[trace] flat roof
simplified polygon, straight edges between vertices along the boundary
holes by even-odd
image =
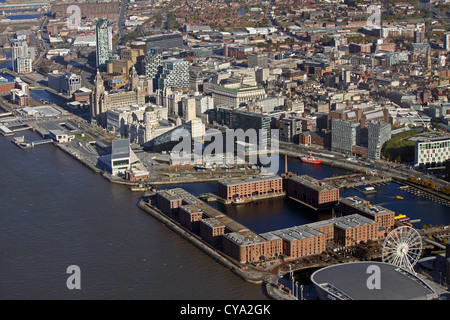
[[[342,198],[341,197],[340,202],[355,208],[359,210],[372,216],[375,216],[382,215],[390,213],[395,213],[391,210],[386,208],[379,205],[375,205],[367,204],[365,203],[369,203],[368,201],[359,197],[355,196],[352,197]]]
[[[302,226],[297,226],[265,233],[263,237],[268,240],[272,237],[274,240],[273,236],[274,236],[290,241],[301,240],[307,238],[318,236],[324,234],[320,232],[311,228],[307,225],[300,225]]]
[[[254,233],[243,233],[233,232],[231,233],[227,233],[223,235],[225,237],[229,239],[235,243],[242,246],[248,245],[252,245],[265,242],[266,239],[265,239],[258,235]]]
[[[184,200],[182,201],[187,204],[184,204],[185,208],[189,205],[190,205],[202,202],[198,198],[181,188],[175,188],[171,189],[166,189],[157,191],[157,193],[163,197],[168,200]]]
[[[130,157],[130,143],[129,139],[122,139],[118,140],[113,140],[112,143],[112,159],[126,158]]]
[[[343,263],[326,267],[314,272],[311,276],[311,280],[318,289],[324,291],[326,295],[341,300],[428,300],[437,298],[436,292],[421,279],[412,273],[393,265],[383,262],[367,261],[361,262]],[[380,275],[380,289],[369,289],[367,285],[368,278],[375,273],[367,270],[371,266],[379,267]]]
[[[299,183],[305,186],[318,191],[326,190],[330,190],[337,189],[337,188],[331,185],[324,182],[320,182],[317,180],[307,175],[304,175],[300,176],[295,176],[288,178],[291,180]]]
[[[182,209],[189,214],[193,214],[203,212],[202,210],[193,204],[186,204],[188,205],[184,205],[180,206],[180,209]]]
[[[225,227],[225,224],[218,220],[214,218],[207,218],[200,220],[203,223],[207,225],[212,228],[219,227]]]

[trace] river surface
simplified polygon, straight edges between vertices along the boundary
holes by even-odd
[[[30,151],[22,151],[7,138],[0,136],[0,189],[2,194],[0,208],[0,299],[198,299],[203,300],[268,299],[260,286],[245,282],[137,207],[138,194],[132,192],[126,187],[110,183],[51,145],[42,145]],[[81,290],[69,290],[65,283],[69,276],[66,272],[69,265],[77,265],[81,270]],[[31,139],[39,139],[34,133],[28,132],[26,136]]]
[[[131,192],[128,187],[111,183],[51,145],[42,145],[28,151],[23,151],[10,142],[10,138],[0,137],[0,189],[2,194],[0,208],[0,299],[148,299],[253,300],[268,299],[261,286],[245,282],[137,207],[139,194]],[[257,203],[249,203],[236,206],[216,203],[212,205],[223,211],[255,232],[265,232],[325,219],[330,216],[319,216],[291,201],[282,199],[271,199]],[[412,218],[421,218],[424,224],[450,223],[448,208],[398,189],[398,185],[392,183],[378,188],[378,193],[367,196],[374,204],[380,204]],[[309,174],[317,178],[346,174],[345,170],[322,165],[306,165],[297,159],[288,159],[288,170],[301,174]],[[69,265],[78,265],[81,270],[81,290],[69,290],[65,284],[69,275],[66,271]],[[184,184],[180,186],[194,194],[217,191],[217,183]],[[342,195],[357,195],[365,197],[356,190],[345,190]],[[34,132],[23,132],[31,140],[41,139]],[[284,172],[284,161],[280,161],[279,173]],[[394,195],[402,195],[405,200],[396,200]]]

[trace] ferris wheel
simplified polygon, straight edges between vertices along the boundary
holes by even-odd
[[[382,261],[408,270],[414,273],[414,266],[420,258],[422,249],[422,240],[420,234],[413,228],[406,226],[401,226],[390,232],[384,241],[382,255]]]

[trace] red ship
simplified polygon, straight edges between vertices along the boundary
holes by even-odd
[[[322,160],[314,158],[311,154],[307,157],[305,156],[300,158],[302,162],[310,163],[315,164],[320,164]]]

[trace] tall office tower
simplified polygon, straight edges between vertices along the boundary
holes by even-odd
[[[368,125],[368,154],[369,158],[376,159],[380,159],[381,151],[383,146],[387,141],[391,139],[391,123],[386,123],[380,120],[371,120]]]
[[[425,41],[425,33],[426,32],[417,30],[415,31],[414,32],[414,43],[424,43]]]
[[[212,97],[210,96],[200,94],[195,96],[196,104],[196,116],[199,117],[208,110],[213,109],[214,107],[214,101]]]
[[[342,70],[342,80],[344,84],[348,84],[351,80],[351,71],[349,70]]]
[[[143,61],[143,68],[145,71],[145,75],[149,82],[152,86],[152,88],[150,88],[150,92],[155,92],[158,87],[157,82],[158,74],[162,73],[163,62],[163,58],[161,53],[155,49],[149,49],[146,57]]]
[[[172,87],[180,89],[185,88],[189,88],[189,65],[188,61],[181,59],[170,58],[163,62],[163,71],[158,80],[158,89],[162,90],[167,87]]]
[[[28,51],[28,45],[26,41],[27,40],[20,40],[14,39],[12,42],[12,58],[15,59],[19,57],[25,56],[29,54]]]
[[[16,39],[12,41],[12,66],[14,71],[18,73],[28,73],[32,72],[32,60],[28,46],[26,40],[18,40]]]
[[[183,117],[186,122],[191,121],[191,120],[196,118],[197,117],[196,112],[196,100],[194,96],[189,96],[182,99],[182,103]]]
[[[248,67],[253,68],[253,67],[266,68],[269,66],[268,59],[268,55],[263,53],[257,53],[255,54],[250,54],[248,57]]]
[[[191,132],[191,136],[195,144],[195,141],[202,141],[205,133],[205,126],[200,118],[198,118],[194,117],[194,118],[188,121],[188,126],[190,126]]]
[[[450,51],[450,33],[444,33],[443,40],[444,48],[445,50]]]
[[[353,153],[352,152],[352,146],[359,145],[360,135],[360,123],[349,120],[333,119],[332,122],[332,133],[331,150],[337,152],[341,152],[349,154]]]
[[[215,108],[207,111],[209,117],[208,118],[209,123],[217,122],[218,124],[226,126],[231,129],[241,129],[245,132],[250,129],[254,129],[256,132],[258,141],[257,142],[260,146],[260,150],[261,150],[271,144],[271,117],[265,114],[236,110],[229,106],[219,106]]]
[[[98,20],[96,27],[96,42],[97,46],[96,57],[96,67],[101,71],[106,70],[106,63],[109,59],[110,54],[112,50],[112,32],[111,27],[107,19],[102,18]]]

